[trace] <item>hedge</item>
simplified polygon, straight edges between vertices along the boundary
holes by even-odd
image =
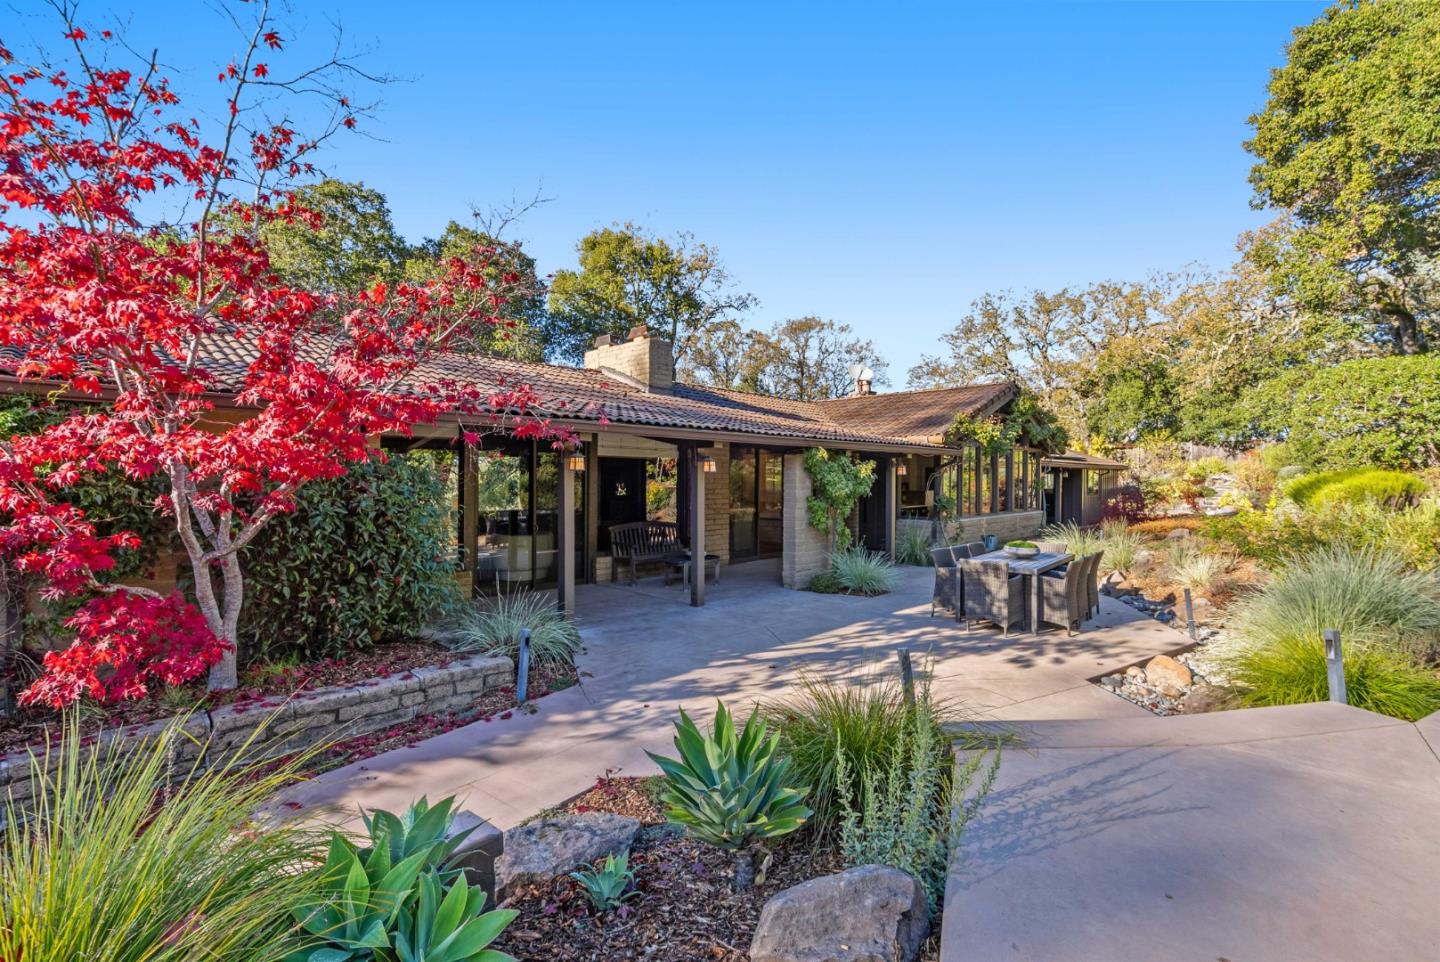
[[[306,657],[328,657],[383,641],[412,636],[454,596],[456,560],[451,535],[452,510],[433,464],[393,455],[388,462],[374,462],[354,468],[338,479],[311,483],[300,490],[296,510],[273,520],[242,557],[247,582],[240,635],[248,654],[269,655],[295,651]]]

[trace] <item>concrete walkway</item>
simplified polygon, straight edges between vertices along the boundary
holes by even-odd
[[[796,592],[779,587],[777,565],[764,562],[725,568],[723,583],[708,588],[705,608],[691,609],[682,586],[661,587],[659,580],[581,587],[577,607],[587,649],[580,661],[583,685],[539,699],[536,714],[476,724],[324,774],[294,789],[286,798],[335,821],[353,820],[358,806],[402,808],[420,794],[461,796],[466,807],[504,829],[576,795],[607,770],[646,774],[655,771],[644,750],[669,751],[677,706],[708,715],[719,697],[734,709],[790,692],[803,672],[864,677],[895,670],[895,651],[902,646],[933,657],[935,694],[960,700],[987,719],[1148,716],[1141,709],[1086,682],[1088,678],[1176,647],[1184,640],[1178,633],[1107,599],[1093,629],[1069,639],[1062,630],[1004,640],[994,631],[966,632],[945,616],[930,617],[931,571],[905,567],[897,592],[872,599]]]
[[[1314,704],[1203,715],[1050,722],[1021,725],[1025,749],[1006,751],[995,793],[969,828],[948,886],[942,962],[1154,962],[1428,962],[1440,956],[1440,919],[1435,904],[1440,875],[1440,714],[1414,725],[1337,704]]]

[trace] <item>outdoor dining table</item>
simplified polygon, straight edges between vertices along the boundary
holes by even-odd
[[[1007,562],[1009,573],[1028,576],[1029,617],[1028,630],[1032,633],[1038,633],[1040,629],[1040,587],[1039,579],[1044,573],[1067,564],[1074,560],[1074,555],[1069,553],[1041,552],[1031,557],[1015,557],[1002,549],[975,556],[974,560],[991,561],[1002,560]]]

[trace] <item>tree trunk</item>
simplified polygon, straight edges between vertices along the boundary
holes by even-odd
[[[1427,349],[1426,340],[1413,313],[1401,305],[1391,302],[1383,305],[1380,310],[1391,319],[1393,337],[1398,354],[1409,355],[1424,353]]]
[[[747,847],[736,852],[735,857],[733,884],[734,891],[738,893],[747,891],[754,886],[755,874],[755,857],[753,849]]]

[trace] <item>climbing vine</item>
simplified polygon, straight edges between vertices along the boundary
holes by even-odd
[[[873,461],[858,461],[848,454],[812,447],[805,452],[804,463],[812,481],[812,494],[807,499],[809,524],[827,535],[830,554],[843,550],[850,545],[851,533],[846,522],[859,500],[870,492],[874,482],[876,465]]]
[[[985,455],[1003,455],[1018,445],[1022,439],[1048,453],[1058,453],[1065,450],[1069,441],[1067,433],[1054,414],[1044,408],[1033,394],[1022,392],[1011,404],[1005,415],[980,418],[965,414],[958,414],[944,435],[945,444],[954,447],[968,442],[977,444]]]

